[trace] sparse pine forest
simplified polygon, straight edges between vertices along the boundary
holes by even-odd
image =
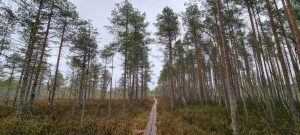
[[[97,18],[86,17],[83,10],[78,10],[78,0],[0,0],[0,135],[124,135],[128,134],[161,135],[258,135],[263,134],[296,135],[300,133],[300,0],[187,0],[181,5],[175,2],[162,8],[149,5],[146,6],[153,9],[153,13],[143,9],[143,1],[135,0],[114,1],[107,17],[100,12],[88,14],[97,14]],[[107,21],[107,25],[100,26],[104,30],[99,30],[95,20]],[[175,8],[173,4],[182,7],[182,11]],[[154,19],[152,14],[159,10]],[[104,7],[98,0],[99,8]],[[152,4],[161,2],[153,0]],[[159,57],[154,56],[161,53]]]

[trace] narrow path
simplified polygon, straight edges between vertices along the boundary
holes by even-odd
[[[147,135],[156,135],[157,127],[156,128],[157,114],[157,110],[156,112],[157,108],[157,100],[154,96],[154,101],[155,101],[149,116],[149,120],[145,129],[144,128],[144,133],[142,134]]]

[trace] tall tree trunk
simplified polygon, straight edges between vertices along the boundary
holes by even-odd
[[[41,50],[41,52],[40,56],[39,61],[35,75],[34,82],[32,88],[30,100],[29,105],[29,110],[31,113],[32,109],[34,100],[35,99],[36,89],[38,82],[41,70],[42,70],[42,67],[45,54],[46,49],[48,42],[48,37],[50,29],[52,19],[54,4],[51,6],[50,13],[48,16],[48,22],[45,35],[43,43]]]
[[[226,50],[227,44],[224,23],[224,19],[221,7],[221,0],[217,0],[216,4],[217,8],[217,15],[218,15],[221,39],[221,43],[220,45],[221,49],[221,53],[222,59],[221,57],[222,64],[220,65],[224,65],[222,69],[223,70],[225,70],[222,72],[222,76],[226,78],[227,81],[225,83],[227,91],[227,93],[229,101],[230,110],[233,134],[233,135],[237,135],[238,134],[237,123],[237,107],[235,95],[231,85],[229,82],[231,80],[229,74],[231,70],[229,69],[230,67],[226,64],[229,64],[227,60]]]
[[[206,91],[203,81],[204,83],[203,76],[203,71],[202,60],[202,56],[201,49],[199,45],[197,33],[195,32],[193,33],[194,37],[194,44],[196,51],[195,55],[196,59],[197,67],[197,72],[198,82],[200,90],[200,101],[201,105],[203,105],[207,102],[206,100],[205,93],[206,95]]]
[[[41,74],[41,78],[40,76],[37,92],[37,95],[36,100],[38,100],[40,98],[41,94],[41,88],[43,84],[42,85],[45,75],[44,77],[45,71]]]
[[[128,38],[127,40],[128,36],[128,18],[129,20],[128,10],[126,10],[126,27],[125,25],[126,29],[125,27],[126,31],[125,29],[126,34],[124,46],[125,50],[124,55],[125,59],[124,57],[124,80],[123,84],[124,82],[123,87],[124,87],[123,90],[123,107],[122,112],[124,117],[125,115],[125,107],[126,99],[127,83],[127,56]],[[128,4],[128,0],[125,0],[125,4]]]
[[[80,106],[81,110],[81,114],[80,125],[81,132],[83,132],[84,122],[85,106],[85,92],[86,88],[85,86],[85,82],[86,76],[85,78],[86,71],[85,73],[86,69],[86,66],[87,48],[85,44],[84,54],[82,63],[81,76],[80,83],[79,98]]]
[[[59,49],[57,60],[55,72],[53,85],[52,90],[51,98],[50,102],[50,106],[52,109],[55,97],[56,90],[57,88],[57,81],[59,69],[59,66],[61,57],[62,47],[64,42],[65,32],[67,25],[67,23],[65,19],[64,21],[63,28],[61,38]]]
[[[31,60],[34,47],[36,40],[36,34],[37,34],[40,22],[40,17],[43,6],[43,0],[40,0],[39,5],[38,11],[36,16],[35,21],[33,28],[32,34],[30,41],[30,43],[27,49],[28,49],[28,51],[26,55],[24,67],[24,75],[22,81],[22,85],[20,93],[20,98],[17,109],[16,114],[19,118],[22,114],[25,101],[25,94],[28,84],[29,71],[30,65]]]
[[[32,81],[34,78],[35,71],[37,67],[36,65],[38,61],[38,58],[39,54],[38,56],[39,51],[37,50],[35,53],[35,59],[34,57],[32,65],[29,66],[31,66],[30,71],[30,76],[27,89],[26,90],[25,102],[27,103],[29,95],[30,95],[31,88],[32,86],[32,82],[34,81]]]
[[[15,107],[19,92],[21,85],[21,83],[23,78],[24,70],[25,72],[24,68],[23,68],[22,68],[21,75],[20,75],[17,87],[16,86],[16,90],[14,98],[13,107]],[[30,39],[32,38],[33,30],[33,28],[31,28],[31,32],[29,38],[30,36]],[[25,66],[26,62],[25,60],[22,64],[22,66],[23,67]],[[28,48],[26,51],[26,55],[29,51],[29,50]],[[31,42],[30,40],[29,42],[28,44],[32,43]]]
[[[172,43],[171,36],[169,36],[168,47],[169,54],[168,55],[169,58],[168,63],[168,81],[169,89],[171,93],[171,112],[173,112],[174,106],[174,88],[173,73],[173,58]]]
[[[16,88],[16,91],[14,96],[13,107],[15,107],[18,96],[18,95],[20,88],[23,76],[24,72],[24,68],[22,68],[21,74],[19,78],[18,84]]]

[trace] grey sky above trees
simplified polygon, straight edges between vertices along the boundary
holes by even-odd
[[[98,40],[99,42],[99,46],[102,47],[112,41],[112,36],[108,32],[104,26],[110,25],[109,19],[111,12],[114,8],[116,3],[120,3],[124,0],[69,0],[76,5],[80,17],[84,19],[88,19],[92,20],[93,25],[97,28],[100,35]],[[160,13],[165,6],[171,7],[177,13],[181,13],[185,8],[184,4],[187,0],[130,0],[134,7],[146,13],[147,20],[150,24],[147,31],[150,31],[153,37],[156,31],[156,27],[152,24],[156,22],[156,16]],[[153,66],[151,69],[153,72],[152,79],[152,83],[149,85],[151,89],[155,88],[157,80],[159,76],[162,66],[163,54],[159,49],[165,46],[156,44],[150,44],[151,51],[150,56],[150,60]],[[122,73],[121,61],[121,57],[117,56],[117,61],[115,73],[115,79],[119,79]]]

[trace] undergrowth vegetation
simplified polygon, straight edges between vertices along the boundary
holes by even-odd
[[[46,101],[38,101],[35,106],[32,114],[25,110],[24,116],[20,119],[16,118],[15,112],[14,108],[3,106],[5,105],[0,105],[0,135],[11,135],[15,134],[36,135],[63,135],[67,134],[74,135],[78,134],[101,135],[115,135],[134,134],[137,130],[143,130],[148,120],[148,116],[153,102],[149,101],[137,102],[132,105],[132,107],[126,106],[126,112],[123,116],[122,105],[123,100],[118,100],[112,101],[112,113],[111,118],[108,114],[108,104],[105,100],[105,104],[100,107],[100,111],[95,115],[96,110],[99,106],[99,101],[94,100],[90,100],[86,102],[84,129],[80,129],[80,121],[81,111],[79,107],[74,106],[73,101],[64,100],[60,99],[55,105],[54,108],[48,108]],[[75,107],[74,111],[71,110]]]
[[[169,102],[165,101],[161,99],[158,103],[158,134],[161,135],[232,135],[231,125],[231,121],[229,111],[225,105],[211,104],[202,107],[199,105],[189,105],[177,104],[172,114]],[[287,135],[300,134],[300,129],[298,124],[294,125],[290,120],[291,119],[287,116],[291,115],[284,109],[282,105],[276,105],[275,115],[276,119],[275,124],[269,124],[273,122],[268,118],[267,114],[264,110],[264,105],[260,104],[248,104],[248,118],[243,111],[242,105],[238,105],[239,110],[238,115],[239,134],[244,135]]]

